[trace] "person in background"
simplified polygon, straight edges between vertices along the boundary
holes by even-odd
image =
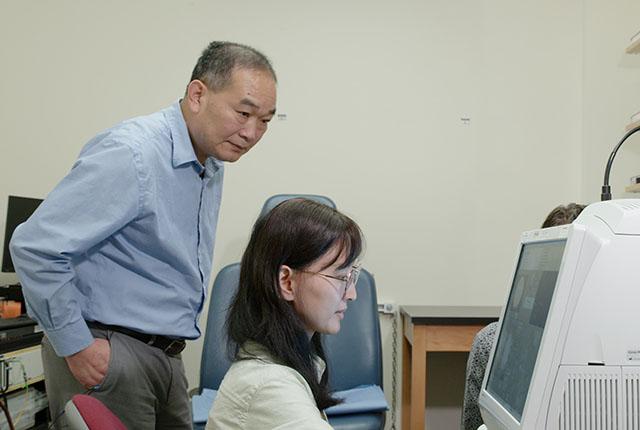
[[[267,57],[251,47],[229,42],[212,42],[203,52],[194,69],[183,98],[157,113],[128,120],[97,135],[86,144],[67,176],[53,190],[29,220],[16,229],[9,248],[25,295],[29,315],[44,329],[42,351],[46,388],[53,419],[74,394],[90,391],[132,429],[190,429],[192,425],[186,375],[180,354],[187,340],[200,337],[198,322],[209,282],[223,181],[224,162],[235,162],[259,142],[276,110],[276,75]],[[58,428],[67,428],[64,416],[55,422]]]
[[[239,289],[230,308],[227,322],[230,345],[235,353],[234,362],[222,381],[207,422],[206,430],[298,429],[313,430],[331,429],[323,410],[339,402],[328,392],[328,371],[325,364],[321,338],[323,334],[334,334],[338,332],[349,302],[357,298],[355,287],[360,269],[357,261],[362,249],[362,234],[356,223],[333,208],[307,199],[291,199],[280,204],[256,223],[241,262]]]
[[[467,362],[461,428],[463,430],[477,430],[483,423],[478,403],[480,393],[486,369],[495,338],[499,322],[493,322],[479,331],[474,338]],[[557,206],[548,215],[540,228],[545,228],[568,224],[574,221],[586,206],[574,203]]]

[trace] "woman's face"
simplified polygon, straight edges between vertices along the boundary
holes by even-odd
[[[347,302],[356,299],[357,295],[355,286],[350,286],[345,290],[345,281],[331,277],[345,278],[353,268],[350,267],[339,269],[346,259],[343,250],[334,247],[303,271],[291,269],[286,266],[282,266],[280,279],[281,291],[285,300],[289,300],[305,326],[309,338],[316,332],[327,334],[335,334],[339,332],[347,307]],[[332,265],[326,267],[338,252],[340,255]]]

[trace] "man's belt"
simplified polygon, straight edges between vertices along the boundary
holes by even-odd
[[[136,339],[146,344],[160,349],[168,355],[173,356],[180,354],[184,350],[186,343],[184,339],[176,339],[164,336],[146,334],[142,333],[122,327],[113,325],[108,325],[92,321],[87,321],[87,325],[91,328],[93,328],[112,331],[121,333]]]

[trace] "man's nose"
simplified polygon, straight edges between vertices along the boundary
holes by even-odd
[[[246,141],[252,144],[258,138],[259,134],[258,126],[256,120],[252,119],[246,122],[238,134]]]

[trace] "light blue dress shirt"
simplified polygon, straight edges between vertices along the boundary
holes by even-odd
[[[28,221],[16,229],[10,246],[12,258],[22,285],[29,315],[39,322],[59,356],[68,356],[89,346],[94,341],[85,320],[120,326],[144,333],[191,339],[199,337],[198,317],[202,309],[210,276],[223,179],[223,163],[209,156],[203,167],[197,160],[180,107],[177,103],[153,114],[128,120],[94,137],[83,149],[68,175],[53,190]]]

